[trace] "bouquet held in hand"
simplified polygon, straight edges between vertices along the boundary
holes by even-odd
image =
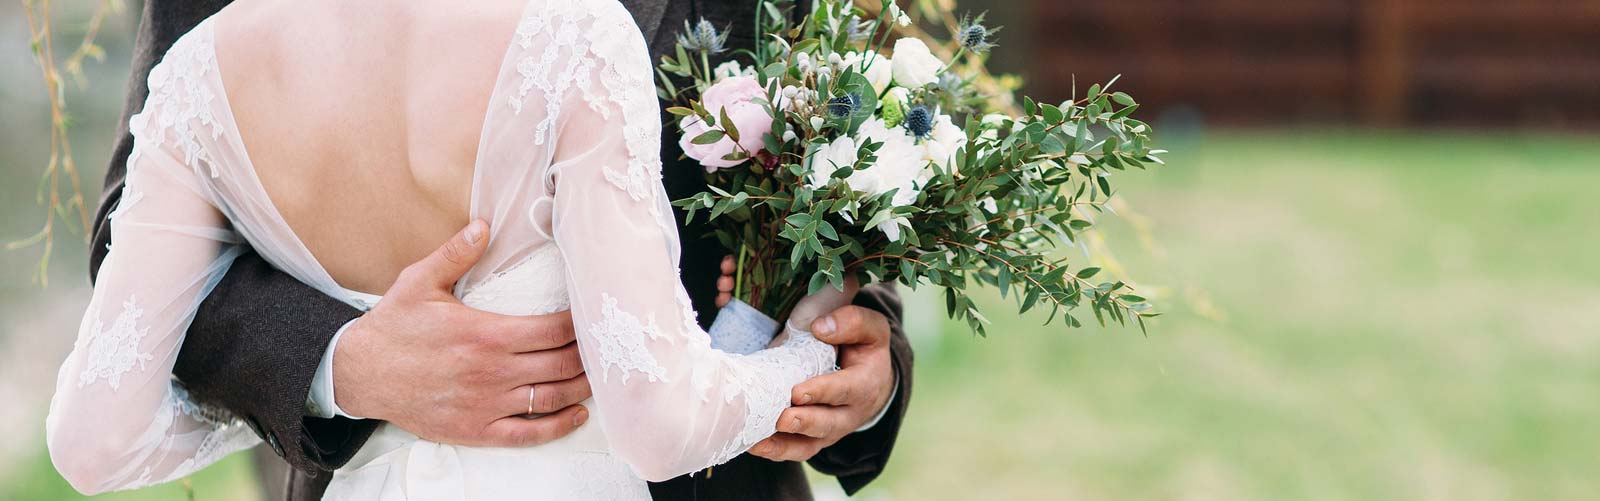
[[[1160,163],[1161,150],[1151,150],[1150,127],[1131,116],[1138,106],[1129,95],[1095,84],[1084,95],[1051,105],[1024,98],[1019,116],[988,108],[973,84],[984,57],[995,48],[994,31],[979,18],[963,22],[947,43],[930,47],[923,39],[895,34],[913,24],[907,14],[886,0],[875,9],[840,0],[816,0],[807,14],[797,17],[793,0],[762,0],[754,47],[727,47],[726,31],[703,21],[689,28],[659,67],[659,90],[676,122],[682,151],[705,168],[708,190],[675,202],[693,217],[707,217],[715,236],[737,260],[734,297],[770,316],[783,319],[801,297],[826,287],[844,288],[848,277],[863,283],[896,281],[911,287],[929,284],[943,288],[949,313],[983,334],[985,319],[967,293],[983,283],[1013,297],[1021,312],[1043,306],[1075,328],[1085,306],[1099,322],[1137,323],[1157,314],[1125,282],[1097,280],[1098,268],[1081,265],[1057,250],[1076,246],[1113,194],[1111,173]]]

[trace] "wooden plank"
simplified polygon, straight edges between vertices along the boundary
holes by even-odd
[[[1369,125],[1390,126],[1399,124],[1405,117],[1405,97],[1407,81],[1406,15],[1403,2],[1394,0],[1364,0],[1361,20],[1361,46],[1360,65],[1363,76],[1361,80],[1361,93],[1365,120]]]
[[[1353,0],[1278,0],[1270,1],[1248,0],[1108,0],[1083,1],[1079,0],[1042,0],[1035,2],[1035,11],[1038,17],[1059,20],[1073,20],[1119,18],[1137,22],[1153,20],[1173,19],[1184,22],[1202,22],[1210,20],[1224,20],[1252,24],[1312,24],[1326,22],[1336,23],[1347,22],[1357,13]]]
[[[1122,88],[1136,93],[1153,114],[1170,107],[1191,107],[1218,123],[1265,123],[1311,119],[1357,120],[1374,125],[1463,122],[1502,125],[1509,119],[1547,124],[1600,124],[1600,0],[1149,0],[1034,0],[1028,9],[1032,37],[1029,59],[1051,62],[1031,69],[1030,90],[1065,94],[1075,74],[1080,88],[1120,73]]]

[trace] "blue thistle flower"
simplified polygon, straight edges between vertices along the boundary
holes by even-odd
[[[719,31],[710,21],[702,18],[693,27],[686,20],[683,32],[677,35],[676,40],[678,44],[688,51],[705,52],[709,54],[719,54],[725,51],[725,46],[728,36],[728,30]]]
[[[868,24],[858,16],[851,15],[843,25],[843,31],[846,35],[849,43],[859,43],[868,40],[873,33]]]
[[[983,25],[985,14],[980,14],[974,19],[970,19],[964,16],[959,25],[956,38],[966,50],[979,54],[984,54],[997,45],[991,42],[991,36],[1000,31],[999,27],[991,29]]]
[[[925,106],[919,105],[914,107],[906,113],[903,123],[909,133],[919,140],[925,139],[931,135],[934,127],[934,113]]]
[[[838,117],[846,117],[851,115],[855,110],[859,103],[859,99],[855,93],[848,93],[833,98],[828,101],[826,105],[826,110],[831,116]]]

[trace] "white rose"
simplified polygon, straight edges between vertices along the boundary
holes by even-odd
[[[917,181],[926,164],[923,153],[912,137],[901,127],[887,128],[881,119],[874,118],[864,122],[858,131],[858,145],[866,140],[882,143],[876,153],[876,160],[873,164],[853,173],[847,180],[852,189],[872,195],[880,195],[894,189],[898,190],[890,203],[897,206],[908,205],[915,201],[917,194]]]
[[[947,170],[953,170],[955,166],[955,158],[960,148],[966,145],[966,134],[961,128],[956,126],[949,115],[939,115],[935,121],[934,128],[929,137],[923,141],[924,159]],[[928,168],[919,178],[919,182],[925,183],[933,174],[932,169]]]
[[[900,103],[904,104],[910,102],[910,90],[904,87],[895,87],[888,92],[888,96]]]
[[[932,83],[936,81],[938,74],[944,67],[944,63],[931,53],[927,46],[919,39],[907,37],[897,40],[894,47],[894,56],[892,62],[893,79],[904,87],[919,88]]]
[[[892,65],[892,59],[872,51],[868,51],[864,54],[850,53],[845,59],[850,66],[867,78],[877,93],[881,95],[890,84],[893,78]]]
[[[979,134],[979,138],[990,141],[999,141],[999,128],[1011,117],[1001,114],[988,114],[983,116],[980,123],[988,128]]]
[[[896,216],[885,220],[879,223],[876,228],[883,232],[891,241],[899,241],[901,237],[901,226],[910,226],[909,218]]]
[[[745,70],[735,61],[727,61],[717,66],[713,71],[714,79],[720,81],[727,78],[731,78],[741,76],[745,74]]]
[[[854,165],[858,160],[858,145],[854,139],[846,136],[842,136],[831,142],[817,147],[808,159],[810,174],[809,180],[812,188],[820,188],[826,185],[831,176],[840,168]]]

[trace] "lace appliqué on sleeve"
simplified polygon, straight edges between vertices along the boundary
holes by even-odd
[[[247,426],[242,421],[225,409],[197,403],[192,400],[185,388],[174,381],[168,394],[168,406],[174,417],[184,416],[210,427],[195,450],[194,454],[179,466],[172,477],[162,481],[169,481],[214,463],[229,454],[253,446],[258,440]]]
[[[216,70],[216,58],[209,18],[174,45],[163,58],[162,63],[153,68],[148,78],[149,97],[146,103],[146,111],[133,116],[129,123],[129,130],[136,139],[134,148],[126,163],[132,170],[142,153],[138,145],[160,145],[168,139],[167,134],[184,156],[184,164],[192,168],[208,167],[210,177],[217,178],[220,174],[212,158],[196,136],[203,131],[195,129],[203,126],[214,140],[223,134],[222,124],[214,117],[212,103],[217,97],[205,80],[208,73]],[[155,117],[150,117],[150,109],[160,110]]]
[[[608,166],[605,171],[606,179],[636,201],[652,199],[660,189],[661,172],[660,149],[660,122],[656,96],[650,92],[640,92],[639,89],[652,89],[654,84],[648,59],[639,64],[628,57],[627,47],[610,47],[610,53],[601,57],[607,64],[600,73],[601,81],[612,103],[622,111],[624,120],[623,132],[630,159],[624,171],[619,173]],[[630,26],[606,26],[601,28],[613,30],[628,30]],[[614,39],[629,40],[619,35]],[[652,213],[656,210],[652,203]]]
[[[548,141],[554,125],[561,114],[563,97],[569,89],[576,88],[589,95],[589,76],[595,64],[594,58],[589,54],[591,41],[599,37],[584,36],[579,23],[588,19],[586,13],[569,5],[563,12],[542,12],[526,17],[519,23],[514,38],[514,43],[525,52],[517,62],[517,72],[522,78],[516,92],[510,96],[508,103],[515,112],[520,114],[528,97],[538,88],[545,100],[545,116],[537,126],[534,141],[536,145],[543,145]],[[535,38],[542,33],[548,33],[550,38],[536,56],[532,52]],[[564,48],[571,53],[564,64],[556,74],[556,66]]]
[[[601,364],[602,380],[608,380],[611,368],[616,367],[621,375],[623,383],[627,383],[631,371],[646,375],[651,382],[666,381],[666,369],[659,364],[646,345],[647,339],[662,339],[663,335],[652,314],[644,323],[636,316],[618,307],[617,298],[603,293],[603,303],[600,322],[591,326]]]
[[[144,313],[133,296],[124,301],[121,311],[109,329],[105,328],[98,311],[94,312],[93,335],[86,340],[86,365],[80,374],[78,384],[79,389],[103,379],[113,391],[120,388],[121,378],[137,366],[142,370],[146,364],[154,359],[153,354],[140,352],[140,344],[148,332],[148,327],[139,327],[138,322]]]

